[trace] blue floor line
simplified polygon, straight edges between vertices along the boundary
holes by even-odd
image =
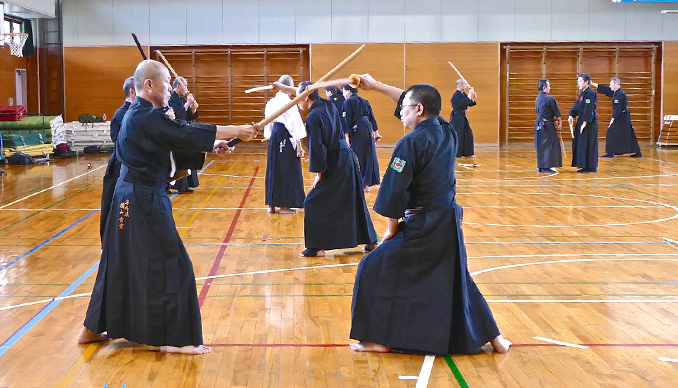
[[[22,326],[11,336],[4,342],[0,346],[0,357],[8,350],[19,340],[45,316],[64,299],[55,299],[46,306],[36,315]],[[63,292],[58,296],[61,298],[67,296],[88,277],[98,268],[100,262],[97,262],[84,274]]]
[[[56,234],[45,240],[28,251],[11,261],[1,267],[0,268],[0,273],[21,260],[25,258],[36,250],[50,242],[77,225],[95,213],[99,211],[99,208],[89,213]]]
[[[43,318],[57,306],[63,299],[55,299],[42,309],[0,345],[0,357],[4,354]],[[58,237],[100,210],[96,209],[69,226],[48,239],[37,245],[27,252],[0,268],[0,273],[13,264],[26,257],[31,253]],[[94,265],[64,291],[58,296],[60,298],[67,296],[88,277],[98,268],[100,261],[97,261]],[[198,172],[199,175],[215,161],[211,161],[203,169]],[[175,194],[169,198],[173,200],[178,194]]]

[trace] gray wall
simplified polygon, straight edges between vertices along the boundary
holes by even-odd
[[[112,0],[63,0],[64,42],[65,46],[133,46],[130,33],[135,32],[143,45],[307,43],[383,42],[590,41],[644,41],[678,40],[678,14],[661,14],[661,9],[678,9],[678,3],[630,3],[616,4],[608,0]]]

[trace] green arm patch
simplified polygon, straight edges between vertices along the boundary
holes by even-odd
[[[394,157],[390,167],[399,173],[401,173],[403,171],[405,164],[406,166],[406,161],[401,159],[397,157]]]

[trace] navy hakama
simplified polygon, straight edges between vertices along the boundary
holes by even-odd
[[[462,91],[458,90],[452,95],[451,103],[453,110],[450,117],[450,121],[457,133],[458,142],[456,154],[457,157],[474,155],[474,142],[473,133],[466,115],[467,107],[475,106],[477,103],[469,98],[467,94]]]
[[[356,94],[352,94],[343,104],[343,112],[348,128],[351,148],[358,158],[360,168],[362,185],[367,186],[379,185],[380,181],[379,169],[374,136],[374,131],[379,130],[369,102]]]
[[[592,172],[597,170],[598,162],[598,123],[596,110],[597,106],[597,99],[596,94],[589,86],[580,93],[570,112],[570,116],[577,117],[576,124],[574,128],[574,138],[572,144],[572,167],[577,167],[585,170],[581,172]],[[582,132],[580,132],[583,121],[588,123]]]
[[[353,293],[351,339],[370,341],[402,351],[432,354],[472,353],[500,334],[488,305],[469,274],[466,253],[461,225],[462,209],[455,201],[455,180],[454,176],[456,140],[452,126],[440,118],[432,118],[421,122],[399,142],[393,153],[390,166],[386,171],[375,205],[375,211],[389,218],[403,218],[395,236],[385,241],[361,260],[357,272]]]
[[[203,124],[191,124],[170,120],[161,109],[156,109],[145,99],[137,97],[125,116],[116,144],[116,151],[122,164],[105,229],[102,256],[84,324],[90,330],[96,333],[107,332],[108,337],[125,339],[143,344],[159,346],[178,346],[199,345],[203,343],[200,311],[193,268],[174,223],[170,201],[163,189],[172,171],[170,151],[183,151],[183,161],[177,162],[177,166],[195,166],[196,161],[205,160],[202,151],[212,150],[217,127]],[[189,158],[187,151],[192,151],[196,156]]]
[[[153,346],[179,346],[199,345],[203,344],[200,309],[192,264],[176,229],[172,214],[172,207],[163,185],[149,185],[127,182],[122,172],[113,199],[114,211],[109,218],[101,261],[85,322],[86,327],[96,333],[106,332],[110,338],[124,338],[130,341]]]
[[[292,138],[284,124],[278,122],[273,123],[272,131],[268,147],[267,167],[265,181],[265,204],[269,206],[293,208],[303,208],[305,196],[301,162],[299,158],[292,142]]]
[[[562,167],[562,154],[557,130],[553,122],[547,122],[542,119],[537,119],[535,123],[535,146],[537,157],[537,165],[538,169],[549,169],[553,167]]]
[[[613,102],[613,108],[612,117],[616,120],[606,129],[606,142],[605,149],[607,155],[611,155],[631,153],[635,154],[641,152],[637,138],[633,129],[626,95],[621,87],[617,91],[613,91],[610,87],[603,85],[598,85],[598,92],[612,98]]]
[[[310,190],[304,203],[304,224],[305,246],[310,249],[333,249],[350,248],[365,244],[373,244],[377,242],[377,237],[365,199],[361,182],[360,171],[357,158],[346,142],[339,128],[340,117],[332,103],[321,98],[312,104],[306,122],[309,146],[309,171],[324,174],[316,186]]]
[[[469,274],[465,247],[460,225],[461,206],[448,206],[406,216],[400,224],[398,234],[380,245],[360,262],[355,282],[353,298],[351,338],[363,341],[371,341],[401,350],[435,354],[472,353],[500,334],[490,308]]]

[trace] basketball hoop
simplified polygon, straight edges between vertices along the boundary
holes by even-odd
[[[4,43],[10,47],[11,55],[19,57],[23,57],[22,50],[27,39],[29,34],[27,33],[3,33],[2,36]]]

